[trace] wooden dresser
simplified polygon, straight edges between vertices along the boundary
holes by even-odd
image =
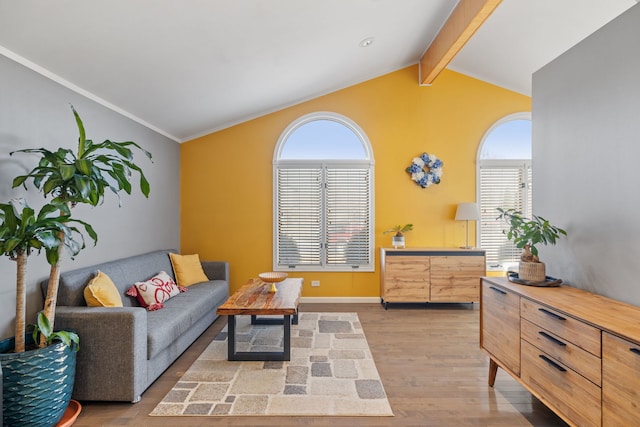
[[[380,258],[381,266],[381,275],[380,284],[381,302],[387,307],[388,303],[399,302],[479,302],[479,279],[486,274],[485,255],[484,250],[474,249],[469,250],[449,248],[443,249],[413,248],[401,249],[381,248]]]
[[[493,386],[498,366],[503,369],[568,423],[575,426],[640,426],[640,308],[568,286],[553,288],[530,287],[511,283],[505,278],[483,277],[481,290],[480,346],[490,356],[489,385]]]

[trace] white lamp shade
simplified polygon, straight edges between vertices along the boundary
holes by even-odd
[[[477,203],[468,202],[466,203],[460,203],[458,204],[456,213],[455,220],[480,220],[480,214],[479,209]]]

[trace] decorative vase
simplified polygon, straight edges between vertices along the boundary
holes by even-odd
[[[400,236],[396,235],[392,237],[392,244],[394,248],[399,248],[397,247],[404,248],[405,246],[405,240],[404,236]]]
[[[545,264],[542,262],[529,262],[519,261],[519,268],[518,277],[523,280],[534,282],[544,282],[546,278]]]
[[[18,426],[22,427],[31,426],[55,426],[63,415],[69,403],[74,383],[76,360],[76,347],[70,348],[59,341],[49,346],[19,353],[5,353],[13,350],[15,346],[15,338],[10,338],[0,341],[0,361],[2,365],[3,379],[3,426],[7,427]],[[27,344],[33,343],[31,336],[27,336]]]

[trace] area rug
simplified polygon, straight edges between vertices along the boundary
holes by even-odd
[[[227,362],[227,334],[226,326],[149,415],[156,416],[394,416],[390,406],[360,323],[356,313],[300,313],[298,325],[291,325],[291,361],[279,362]],[[237,316],[236,321],[237,351],[282,351],[283,329],[282,325],[250,325],[250,316]]]

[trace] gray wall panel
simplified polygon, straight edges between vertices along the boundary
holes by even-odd
[[[542,248],[542,258],[548,263],[547,273],[561,278],[569,284],[640,306],[640,220],[640,73],[640,56],[637,51],[640,38],[640,5],[632,8],[534,74],[533,81],[533,131],[534,209],[536,214],[547,217],[568,231],[569,238],[550,248]]]

